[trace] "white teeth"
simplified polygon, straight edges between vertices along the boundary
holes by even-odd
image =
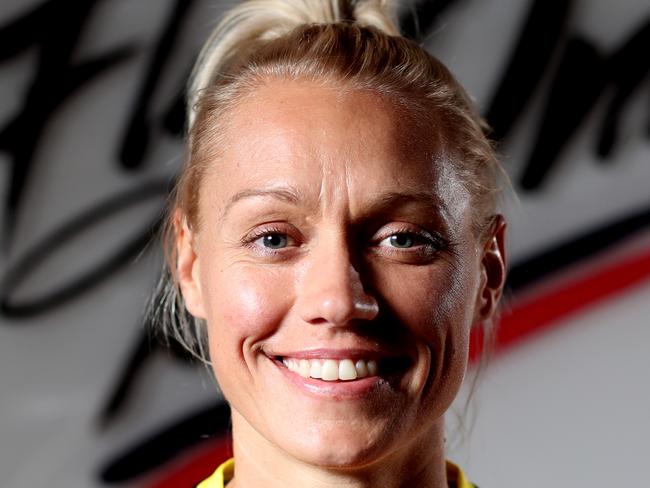
[[[377,375],[378,369],[378,365],[376,361],[374,360],[369,360],[367,363],[367,368],[369,376],[373,376]]]
[[[360,359],[355,362],[350,359],[336,360],[332,359],[318,360],[283,358],[282,362],[289,370],[296,373],[305,378],[309,377],[319,379],[326,381],[349,381],[362,378],[369,376],[374,376],[378,374],[378,364],[376,360],[368,360]]]
[[[299,362],[299,367],[298,372],[302,377],[306,377],[306,378],[310,376],[310,371],[311,367],[309,361],[305,359],[301,359]]]
[[[357,372],[357,377],[362,378],[367,376],[368,374],[367,365],[366,361],[362,360],[358,360],[355,364],[356,374]]]
[[[353,380],[357,378],[357,372],[354,364],[351,359],[346,359],[339,362],[338,367],[338,378],[342,380]]]
[[[324,361],[321,372],[322,379],[326,381],[334,381],[339,379],[339,369],[337,361],[329,359]]]
[[[314,378],[319,379],[322,377],[322,369],[320,361],[310,361],[310,377]]]

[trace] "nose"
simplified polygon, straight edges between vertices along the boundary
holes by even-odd
[[[345,326],[357,321],[366,321],[374,319],[378,315],[379,309],[378,302],[375,297],[366,291],[360,274],[351,261],[348,249],[345,245],[331,246],[324,245],[322,249],[311,252],[305,266],[303,275],[298,286],[296,304],[299,314],[304,321],[313,324],[328,324],[338,326]]]

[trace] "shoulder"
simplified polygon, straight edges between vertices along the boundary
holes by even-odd
[[[450,488],[478,488],[477,486],[469,482],[469,481],[460,467],[453,463],[447,460],[446,465],[447,477]]]
[[[223,488],[227,482],[231,480],[234,474],[234,459],[231,458],[220,465],[210,477],[198,484],[196,488]],[[450,488],[479,488],[469,482],[461,468],[448,460],[446,463],[447,477],[450,483]]]
[[[223,488],[227,482],[233,478],[234,472],[234,459],[231,458],[220,465],[210,477],[198,484],[196,488]]]

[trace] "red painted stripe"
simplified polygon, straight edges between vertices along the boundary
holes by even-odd
[[[602,267],[586,276],[567,282],[563,282],[557,287],[528,300],[514,303],[513,307],[502,315],[498,328],[496,339],[496,353],[532,334],[540,332],[561,324],[561,320],[570,316],[593,304],[613,296],[650,277],[650,250]],[[472,339],[472,349],[470,353],[470,360],[477,360],[481,351],[481,336],[479,331]]]
[[[516,304],[501,317],[496,340],[496,351],[500,351],[528,336],[561,324],[561,320],[566,318],[597,302],[615,295],[650,277],[650,250],[604,267],[587,276],[564,283],[554,289],[522,302]],[[169,471],[159,480],[146,486],[146,488],[164,488],[189,487],[193,486],[210,475],[216,466],[231,456],[230,440],[218,439],[180,466]],[[480,332],[473,334],[470,355],[472,362],[480,356]]]
[[[142,486],[149,488],[190,488],[194,486],[211,475],[218,465],[232,456],[232,446],[229,438],[219,438],[214,440],[206,441],[201,448],[197,449],[187,458],[171,467],[165,467],[165,472],[160,475],[153,481]]]

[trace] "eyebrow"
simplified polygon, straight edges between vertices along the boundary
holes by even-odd
[[[423,204],[441,210],[445,208],[442,202],[438,195],[434,193],[423,191],[416,191],[412,192],[390,192],[378,195],[376,204],[372,205],[380,209],[386,209],[397,206],[404,205],[411,203]]]
[[[246,189],[239,192],[232,196],[228,201],[222,213],[222,218],[224,218],[235,204],[240,201],[245,199],[259,197],[271,197],[295,205],[302,199],[299,191],[292,187],[282,187],[280,188],[256,189]]]
[[[389,192],[379,194],[372,205],[374,211],[384,211],[392,208],[410,204],[412,203],[421,204],[434,208],[439,211],[444,211],[445,209],[439,196],[434,193],[423,191],[408,191],[406,192]],[[295,205],[305,198],[301,194],[296,188],[290,186],[284,187],[262,189],[246,189],[239,192],[232,196],[228,201],[222,213],[222,218],[225,218],[228,213],[237,202],[250,198],[263,197],[270,197],[291,204]]]
[[[418,212],[423,209],[427,209],[426,213],[444,228],[448,227],[450,219],[450,214],[449,209],[439,195],[433,192],[423,191],[408,191],[389,192],[379,194],[376,199],[367,210],[369,214],[376,214],[380,215],[384,213],[390,214],[393,211],[406,211],[406,209],[411,208]]]

